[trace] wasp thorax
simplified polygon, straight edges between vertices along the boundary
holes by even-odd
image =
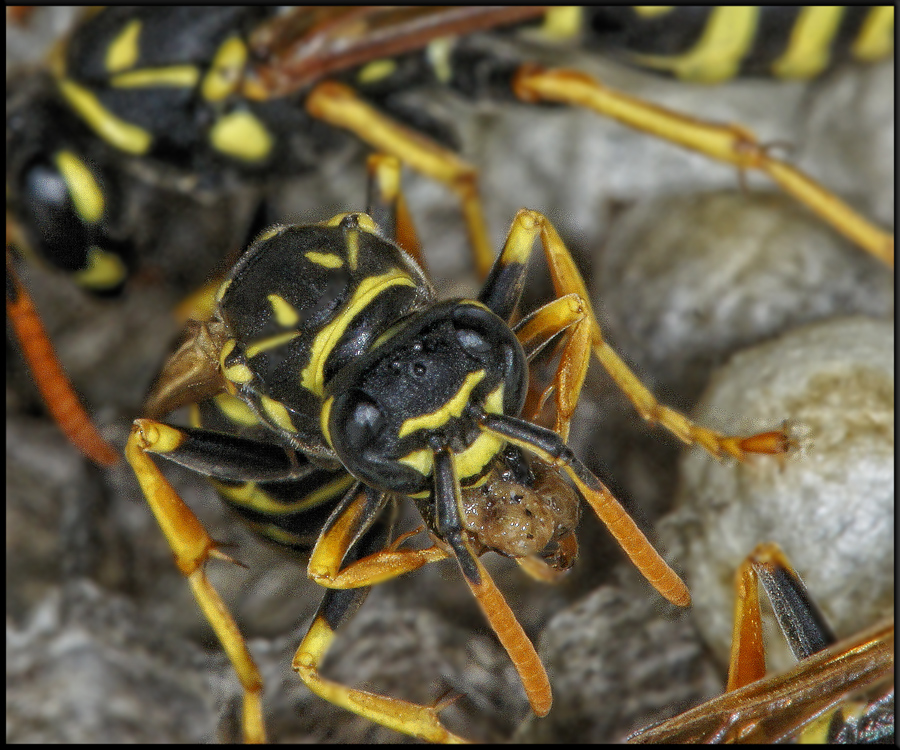
[[[484,433],[478,422],[483,413],[518,414],[525,393],[525,357],[514,335],[500,319],[477,303],[452,301],[441,303],[410,317],[388,333],[381,344],[340,371],[327,388],[334,401],[329,409],[327,429],[333,447],[343,464],[357,477],[378,488],[410,495],[430,489],[433,451],[448,447],[457,457],[459,479],[464,484],[484,474],[504,441]]]

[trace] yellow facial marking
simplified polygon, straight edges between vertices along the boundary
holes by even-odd
[[[108,47],[105,66],[108,73],[113,74],[133,67],[139,58],[140,54],[139,40],[142,28],[142,21],[135,19],[126,24],[118,35]]]
[[[455,455],[455,467],[461,483],[465,484],[468,478],[478,476],[504,447],[507,441],[502,437],[486,432],[482,432],[469,447]]]
[[[299,320],[299,313],[292,305],[279,295],[273,293],[266,296],[269,302],[277,323],[281,326],[287,328],[294,327]]]
[[[260,424],[258,417],[249,406],[240,399],[228,394],[219,394],[213,399],[217,407],[225,416],[230,421],[236,424],[244,426],[255,426]]]
[[[58,83],[60,91],[70,105],[94,132],[114,147],[131,154],[140,155],[147,153],[152,143],[152,136],[144,129],[120,119],[107,110],[93,93],[81,86],[69,80],[60,80]]]
[[[352,297],[330,323],[323,327],[311,345],[310,361],[301,374],[301,385],[321,397],[324,387],[324,369],[326,360],[353,319],[376,297],[388,288],[395,286],[415,286],[415,282],[405,273],[397,268],[379,276],[371,276],[366,278],[359,284]]]
[[[683,80],[701,83],[716,83],[734,77],[739,70],[741,62],[751,50],[755,36],[760,8],[748,6],[720,6],[711,12],[702,36],[691,50],[682,55],[668,56],[636,55],[635,60],[640,64],[653,68],[669,71]]]
[[[468,373],[457,393],[438,409],[431,413],[409,418],[402,423],[398,432],[398,437],[402,438],[409,434],[418,430],[435,428],[445,424],[453,417],[459,417],[467,404],[475,387],[487,376],[484,370]]]
[[[251,359],[266,351],[276,348],[296,338],[300,335],[299,331],[294,330],[254,342],[248,345],[245,352],[247,359]]]
[[[284,431],[292,433],[297,432],[290,418],[289,412],[283,404],[266,396],[261,396],[260,401],[263,411],[272,422]]]
[[[181,88],[194,88],[199,80],[199,71],[196,67],[187,65],[156,68],[145,68],[118,74],[110,78],[110,85],[117,88],[149,88],[158,87]]]
[[[433,470],[433,452],[428,448],[416,450],[398,459],[398,462],[408,466],[424,476],[430,475]]]
[[[235,158],[250,162],[263,160],[270,155],[274,144],[273,138],[261,121],[248,111],[236,111],[219,119],[210,131],[210,142],[216,150]]]
[[[337,255],[329,253],[322,253],[314,251],[310,251],[304,254],[304,257],[312,263],[328,268],[340,268],[343,264],[343,260]]]
[[[485,401],[485,411],[490,413],[503,414],[504,386],[502,382],[499,386],[489,393]]]
[[[73,275],[76,283],[81,287],[97,291],[112,289],[120,285],[127,275],[127,269],[121,258],[114,253],[107,252],[99,247],[93,245],[88,248],[86,259],[86,267]]]
[[[70,198],[79,217],[87,223],[94,224],[102,219],[105,208],[103,192],[90,170],[81,159],[69,150],[61,150],[55,154],[55,163],[67,186]]]
[[[247,47],[239,37],[230,37],[220,46],[213,59],[210,70],[204,78],[201,88],[201,95],[208,101],[214,102],[223,100],[233,93],[240,83],[248,55]]]
[[[807,6],[801,10],[793,27],[787,49],[772,65],[772,71],[777,77],[806,79],[814,77],[826,69],[830,62],[831,45],[839,29],[846,9],[840,6]]]
[[[387,78],[395,72],[397,68],[397,63],[390,59],[374,60],[366,65],[357,73],[357,83],[363,85],[376,82]]]

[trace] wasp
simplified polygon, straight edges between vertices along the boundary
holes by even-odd
[[[735,578],[736,600],[731,657],[726,694],[676,717],[633,734],[629,739],[634,742],[715,742],[770,743],[791,740],[808,743],[872,744],[893,742],[894,689],[893,682],[894,626],[891,620],[839,641],[782,550],[774,542],[759,545],[738,570]],[[785,673],[766,677],[765,655],[758,588],[761,584],[798,665]]]
[[[162,176],[157,175],[155,165],[152,169],[147,166],[157,164],[148,157],[134,157],[130,159],[137,171],[128,174],[135,175],[146,178],[143,184],[148,185],[153,188],[153,192],[169,188],[169,198],[172,203],[172,195],[176,196],[175,201],[180,199],[187,200],[184,196],[192,197],[198,195],[203,195],[202,189],[204,185],[190,185],[186,192],[179,192],[178,189],[182,187],[182,182],[178,179],[171,179],[185,176],[177,171],[171,172],[164,171]],[[408,111],[402,112],[391,109],[387,103],[383,105],[379,102],[378,110],[383,106],[388,110],[392,112],[394,119],[410,127],[421,135],[423,133],[428,133],[437,140],[441,140],[439,129],[432,123],[427,122],[423,123],[413,117]],[[237,237],[253,233],[255,229],[247,231],[247,227],[257,223],[250,218],[248,218],[237,223],[245,224],[244,229],[237,229],[229,233],[232,239],[222,244],[216,252],[222,255],[228,255],[232,245],[236,248],[243,242]],[[523,482],[528,487],[537,482],[537,479],[527,479],[521,480],[524,472],[520,469],[515,471],[511,468],[507,467],[505,471],[508,479],[517,474],[520,478],[520,486]],[[346,85],[350,85],[357,90],[361,90],[363,84],[357,80],[353,79],[350,74],[356,70],[351,66],[347,73],[348,80],[344,81]],[[148,258],[142,257],[140,262],[153,264],[153,259],[157,257],[155,253],[164,248],[158,248],[148,247],[147,252]],[[333,37],[337,38],[346,37],[350,30],[345,26],[341,26],[337,25],[332,27],[334,31]],[[488,485],[494,493],[495,498],[500,491],[500,488],[503,486],[501,480],[488,482]],[[339,136],[340,132],[339,129],[329,127],[325,129],[337,140],[340,140]],[[495,530],[498,534],[509,533],[509,528],[501,523]],[[243,189],[247,187],[248,181],[244,177],[239,175],[236,179]],[[269,94],[262,93],[262,98],[251,100],[257,102],[264,101]],[[499,191],[496,188],[492,191],[487,191],[486,199],[491,200],[491,192],[496,193]],[[215,191],[209,191],[208,194],[212,196],[212,203],[217,200]],[[344,199],[343,206],[354,204],[355,201]],[[252,207],[249,211],[244,207],[241,212],[253,214],[255,212]],[[391,81],[389,76],[382,85],[388,88]],[[317,219],[324,215],[328,215],[334,211],[329,211],[318,214]],[[155,226],[159,226],[166,222],[161,222],[153,226],[147,227],[148,230],[153,230]],[[312,200],[312,204],[315,204],[320,198],[317,194]],[[479,523],[483,523],[486,530],[487,523],[490,519],[484,519]],[[116,154],[116,160],[120,160],[124,158],[120,154]],[[241,97],[250,101],[249,93]],[[490,38],[501,40],[502,36],[498,35]],[[390,57],[395,53],[380,52]],[[374,67],[369,71],[369,75],[378,68]],[[496,548],[496,542],[491,542],[490,546]],[[461,69],[465,65],[464,61],[459,63]],[[505,215],[503,220],[508,222],[508,215]],[[153,234],[147,234],[144,238],[150,238]],[[361,27],[366,28],[366,24],[364,20]],[[94,140],[94,148],[99,148]],[[362,53],[364,58],[369,53]],[[363,205],[361,201],[355,205]],[[165,263],[162,264],[164,268],[168,265]],[[471,39],[475,39],[475,35],[472,35]],[[156,323],[149,327],[156,327]],[[313,154],[314,157],[318,157],[318,154]],[[187,170],[187,174],[190,175],[190,170]],[[488,534],[487,530],[481,533]],[[508,507],[507,512],[512,512]],[[168,217],[171,214],[163,214]],[[327,15],[327,12],[325,12],[324,19]],[[340,72],[334,74],[336,77]],[[711,92],[710,96],[715,96]],[[202,232],[200,236],[205,236]],[[567,520],[566,524],[571,523]],[[198,246],[203,243],[197,243]],[[508,189],[504,186],[504,190]],[[167,181],[166,177],[170,178]],[[521,542],[521,538],[518,540]]]
[[[84,286],[105,293],[120,287],[128,271],[152,258],[174,277],[178,266],[197,262],[194,247],[162,254],[156,231],[145,232],[138,217],[160,211],[154,195],[170,203],[217,204],[241,192],[243,205],[228,237],[203,243],[208,255],[226,257],[264,224],[259,184],[317,168],[323,155],[347,145],[347,131],[375,149],[393,154],[411,168],[451,188],[460,198],[478,270],[483,278],[494,259],[474,167],[446,145],[454,143],[453,125],[423,109],[413,110],[401,95],[412,88],[443,87],[471,99],[508,99],[585,107],[748,170],[758,168],[883,260],[892,258],[892,241],[790,166],[777,159],[742,128],[710,126],[640,102],[573,71],[541,69],[483,48],[478,32],[506,35],[529,32],[622,54],[634,63],[692,80],[717,81],[739,74],[810,77],[848,56],[870,60],[889,52],[893,17],[889,10],[836,12],[794,10],[682,12],[670,17],[657,11],[505,9],[305,9],[279,16],[266,9],[108,9],[85,20],[51,62],[51,75],[31,78],[10,97],[7,137],[16,242],[74,274]],[[29,355],[38,381],[71,438],[103,464],[113,456],[88,422],[42,342]],[[44,341],[21,285],[14,285],[11,312],[24,341]],[[55,192],[33,193],[39,177]],[[728,40],[728,28],[742,28],[741,40]],[[51,204],[54,193],[66,197],[58,207]]]
[[[308,516],[330,512],[311,549],[308,576],[329,590],[293,660],[293,668],[315,694],[392,729],[433,741],[459,740],[442,725],[434,708],[343,686],[325,678],[319,669],[337,630],[358,607],[368,587],[451,556],[516,670],[534,712],[541,717],[551,709],[551,686],[534,648],[478,557],[489,549],[525,561],[525,571],[545,577],[571,566],[575,558],[573,490],[590,505],[648,581],[673,603],[687,605],[690,594],[606,488],[579,460],[565,442],[592,352],[629,396],[685,441],[698,443],[714,454],[744,459],[750,453],[783,453],[789,446],[780,430],[742,438],[725,436],[696,425],[667,407],[646,402],[647,391],[604,341],[575,264],[552,225],[537,212],[521,210],[477,298],[438,301],[426,276],[367,214],[343,214],[319,225],[270,228],[247,249],[218,289],[212,319],[194,323],[186,341],[166,365],[146,408],[160,415],[187,404],[213,399],[240,424],[263,428],[257,440],[198,428],[178,428],[154,419],[137,419],[126,447],[127,458],[197,600],[237,671],[244,689],[243,727],[247,740],[263,740],[261,678],[233,621],[203,570],[209,557],[227,558],[149,458],[152,453],[241,488],[221,488],[229,503],[271,540],[303,548],[312,530]],[[510,327],[522,290],[527,260],[538,237],[551,271],[557,298]],[[561,335],[559,365],[552,383],[526,412],[528,361]],[[409,532],[391,540],[391,507],[401,499],[413,501],[433,544],[422,549],[403,546]],[[401,192],[385,190],[389,226],[397,228]],[[537,412],[552,395],[556,414],[551,430],[535,423]],[[397,186],[397,163],[375,161],[374,174],[387,170],[386,185]],[[292,494],[269,495],[261,486],[288,480]]]

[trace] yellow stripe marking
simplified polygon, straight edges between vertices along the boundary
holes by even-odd
[[[330,412],[334,401],[334,396],[330,396],[323,404],[320,411],[320,425],[323,436],[328,446],[333,449],[333,446],[328,425],[330,416]]]
[[[253,372],[245,365],[241,364],[228,367],[223,369],[223,376],[228,380],[235,384],[240,385],[251,382],[254,378]]]
[[[682,80],[704,83],[715,83],[734,77],[739,71],[741,61],[751,51],[758,23],[759,7],[745,6],[720,6],[711,12],[702,36],[693,49],[682,55],[670,56],[636,55],[635,60],[644,66],[671,72]]]
[[[422,475],[427,476],[431,474],[433,470],[433,452],[428,448],[416,450],[398,459],[398,462],[410,467]]]
[[[857,59],[863,62],[871,62],[888,56],[893,49],[894,39],[894,8],[892,5],[876,7],[869,11],[858,35],[851,48],[852,55]]]
[[[451,37],[441,37],[434,40],[427,45],[426,50],[426,57],[438,81],[447,84],[452,78],[452,53],[455,42],[455,38]]]
[[[274,140],[262,122],[251,113],[246,111],[236,111],[219,119],[211,129],[209,135],[210,141],[215,149],[226,155],[249,162],[262,160],[271,154]]]
[[[61,150],[55,154],[55,162],[66,184],[70,198],[79,217],[86,222],[93,224],[99,222],[103,215],[105,207],[103,192],[90,170],[82,160],[69,150]]]
[[[255,412],[244,402],[240,399],[228,394],[219,394],[212,399],[220,412],[230,421],[236,424],[249,427],[259,425],[260,422]]]
[[[581,33],[583,25],[583,15],[582,8],[578,6],[560,6],[551,8],[545,13],[540,31],[542,35],[549,40],[558,41],[575,40]]]
[[[254,240],[254,244],[257,243],[266,241],[284,232],[288,228],[283,225],[276,224],[260,233]]]
[[[639,17],[647,19],[659,17],[668,14],[676,6],[634,6],[633,9]]]
[[[355,480],[350,474],[340,476],[315,490],[292,502],[288,503],[279,502],[266,492],[258,487],[256,482],[248,482],[236,487],[215,482],[216,489],[236,505],[260,512],[280,515],[290,513],[301,512],[315,507],[344,493]]]
[[[793,27],[786,50],[772,65],[772,71],[777,77],[806,79],[814,77],[826,69],[830,62],[832,43],[839,29],[846,10],[840,6],[808,6],[801,10]]]
[[[229,278],[222,282],[222,283],[217,290],[215,296],[215,300],[217,303],[222,301],[229,288],[231,284],[233,279]]]
[[[304,254],[304,257],[312,263],[328,268],[338,268],[343,266],[343,261],[338,255],[330,253],[323,253],[314,251],[310,251]]]
[[[370,276],[362,280],[351,298],[340,313],[318,333],[311,346],[310,361],[301,374],[301,384],[316,395],[323,396],[325,362],[342,335],[355,317],[376,297],[384,291],[393,286],[415,286],[415,282],[400,269],[395,269],[378,276]]]
[[[292,305],[279,295],[273,293],[266,296],[269,302],[277,323],[286,328],[295,326],[299,320],[299,313]]]
[[[295,433],[296,429],[291,421],[289,413],[286,407],[281,403],[264,395],[260,395],[260,400],[264,413],[269,417],[272,422],[286,432]]]
[[[240,83],[248,55],[247,47],[239,37],[231,37],[221,44],[214,57],[209,71],[205,77],[201,86],[201,95],[208,101],[215,102],[223,100],[233,93]]]
[[[121,284],[127,274],[127,269],[121,258],[114,253],[110,253],[95,245],[91,245],[88,249],[86,256],[86,267],[72,275],[76,283],[83,288],[99,291],[100,290],[111,289]]]
[[[110,85],[117,88],[145,88],[158,87],[181,88],[194,88],[199,80],[199,71],[196,67],[187,65],[181,65],[158,68],[147,68],[121,73],[110,77]]]
[[[359,251],[359,232],[355,230],[350,230],[345,233],[346,253],[350,270],[355,270],[357,267]]]
[[[300,336],[300,332],[295,330],[273,336],[254,342],[246,347],[245,354],[247,359],[251,359],[266,351],[276,348]]]
[[[380,81],[389,77],[396,71],[397,67],[396,62],[390,59],[382,59],[373,61],[365,65],[357,74],[357,83],[363,85]]]
[[[96,96],[87,89],[69,80],[60,80],[58,83],[61,93],[70,105],[94,132],[114,147],[131,154],[142,155],[148,151],[152,143],[152,137],[149,132],[138,126],[127,122],[115,116],[104,107]]]
[[[438,427],[445,424],[453,417],[460,417],[470,398],[472,391],[486,376],[485,370],[478,370],[467,375],[456,394],[449,399],[446,403],[432,413],[425,414],[410,418],[403,422],[398,432],[398,437],[402,438],[409,434],[418,430]]]
[[[133,67],[139,58],[140,54],[139,40],[142,29],[142,22],[136,19],[127,23],[117,37],[112,41],[107,50],[105,66],[108,73],[113,74]]]

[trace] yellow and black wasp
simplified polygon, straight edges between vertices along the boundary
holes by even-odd
[[[772,542],[759,545],[735,574],[736,603],[729,675],[725,694],[672,719],[637,732],[628,739],[637,743],[777,743],[791,740],[808,744],[894,744],[894,688],[893,681],[894,621],[884,622],[839,642],[782,550]],[[785,673],[767,677],[758,588],[760,584],[765,591],[780,627],[798,663],[796,667]]]
[[[201,268],[241,246],[251,227],[264,225],[259,185],[311,170],[347,140],[344,130],[454,190],[460,196],[478,271],[484,276],[493,258],[474,168],[440,144],[454,142],[453,124],[403,99],[409,89],[440,86],[467,97],[565,103],[589,108],[745,169],[759,169],[881,259],[892,258],[892,240],[770,152],[741,128],[710,126],[641,103],[577,73],[525,65],[479,43],[477,30],[535,25],[539,9],[388,10],[324,8],[279,15],[268,9],[180,9],[109,9],[87,19],[52,60],[49,74],[16,79],[8,95],[8,181],[15,242],[76,276],[82,285],[102,293],[120,287],[129,268],[156,262],[174,280],[204,252]],[[741,73],[801,77],[816,75],[846,56],[870,60],[889,52],[893,19],[890,10],[806,11],[737,9],[666,14],[661,10],[620,11],[603,9],[549,11],[538,20],[542,35],[624,52],[634,62],[690,80],[719,81]],[[140,224],[149,213],[167,225],[172,217],[156,203],[159,196],[179,206],[230,203],[228,240],[182,244],[173,237],[192,234],[185,224],[201,223],[194,215],[175,225],[160,248],[161,228],[147,231]],[[49,400],[74,436],[86,427],[73,396],[66,396],[43,351],[35,350],[37,380],[56,396]],[[36,339],[33,318],[22,305],[22,340]],[[96,448],[102,463],[112,458],[106,446]],[[455,42],[447,36],[459,30],[470,32]],[[100,439],[79,436],[82,446]]]
[[[368,95],[378,106],[381,110],[390,112],[396,120],[411,126],[418,132],[423,132],[439,139],[447,139],[446,134],[441,132],[439,125],[425,115],[420,113],[419,119],[415,119],[414,113],[410,112],[408,106],[405,110],[402,105],[391,101],[392,87],[413,86],[417,78],[411,78],[412,82],[397,83],[410,80],[403,77],[404,64],[399,65],[400,72],[395,80],[391,75],[383,77],[377,76],[378,66],[367,64],[374,61],[370,58],[383,56],[395,58],[395,62],[405,62],[401,52],[391,51],[386,53],[385,48],[373,47],[374,51],[363,49],[357,62],[349,63],[345,61],[334,68],[327,69],[328,77],[338,79],[345,85],[352,85],[356,90]],[[110,151],[108,147],[96,142],[96,134],[90,134],[93,145],[85,147],[98,149],[92,153],[105,149],[109,153],[115,153],[115,159],[130,162],[133,171],[123,170],[124,179],[132,178],[138,180],[139,184],[150,185],[155,191],[169,189],[168,197],[183,195],[202,196],[204,187],[208,190],[206,200],[214,203],[221,198],[222,193],[216,190],[221,190],[222,186],[213,180],[212,184],[206,184],[202,179],[199,185],[192,185],[189,191],[182,193],[178,191],[183,187],[179,180],[181,176],[176,169],[175,173],[163,170],[161,176],[151,169],[152,179],[146,179],[144,183],[139,182],[147,177],[146,164],[151,160],[142,156],[126,156]],[[376,36],[374,32],[378,25],[375,21],[373,16],[367,18],[364,14],[356,16],[353,27],[348,21],[353,20],[352,13],[344,17],[337,13],[332,15],[327,11],[321,11],[320,15],[306,19],[309,28],[318,29],[322,38],[338,41],[345,40],[351,37],[351,28],[363,28],[361,36],[364,37],[371,32],[372,37]],[[251,197],[243,202],[241,208],[244,218],[239,220],[235,220],[236,227],[224,232],[228,239],[218,244],[218,249],[210,252],[211,245],[204,248],[212,255],[220,253],[223,257],[240,246],[243,240],[243,235],[248,231],[247,227],[256,225],[255,216],[259,198],[258,195],[251,195],[257,191],[252,186],[253,180],[245,176],[242,170],[235,170],[239,176],[229,178],[240,185],[240,190],[248,190],[248,182],[251,186],[250,191]],[[248,88],[248,91],[255,90],[257,98],[241,95],[239,104],[251,111],[258,109],[262,110],[271,99],[271,95],[266,88],[273,84],[265,83],[266,79],[261,77],[263,83],[257,84],[255,89]],[[143,263],[147,263],[152,267],[154,263],[154,258],[163,257],[154,255],[158,248],[154,249],[150,241],[152,235],[145,235],[141,239],[148,242],[147,248],[145,252],[138,253],[140,260],[136,261],[128,261],[122,264],[126,266],[132,263],[139,267]],[[463,72],[473,69],[478,69],[473,61],[469,66],[464,57],[459,59],[451,58],[449,65],[450,69]],[[321,142],[326,143],[341,141],[340,132],[331,127],[321,127],[323,138],[330,139]],[[419,75],[423,69],[421,61],[415,54],[410,53],[409,58],[412,62],[405,63],[405,69],[411,69]],[[202,170],[198,164],[191,164],[188,174],[203,175]],[[296,73],[291,73],[287,78],[295,87],[297,81],[303,81],[302,76]],[[314,166],[318,163],[321,154],[316,152],[316,148],[311,148],[313,153],[309,154]],[[219,177],[224,183],[226,190],[225,195],[230,187],[229,179],[225,169],[225,177]],[[368,87],[365,81],[360,79],[363,68],[367,68],[366,75],[370,77]],[[293,153],[278,152],[283,155],[286,161],[294,158]],[[430,52],[433,58],[440,49],[440,45],[436,44]],[[277,62],[276,68],[287,69],[287,64],[283,62]],[[159,260],[159,265],[166,269],[169,265],[167,261]],[[433,79],[429,79],[424,85],[429,86],[437,85]],[[189,267],[192,263],[184,261],[184,257],[173,251],[175,255],[182,259]],[[104,162],[105,157],[95,157],[94,162]],[[210,155],[201,148],[199,152],[205,158]],[[215,265],[215,260],[210,258],[206,260],[210,266]],[[276,49],[274,43],[269,42],[269,49]],[[490,89],[491,95],[497,97],[496,90]],[[293,96],[296,92],[285,93],[286,97]],[[353,201],[345,201],[344,206],[355,203]],[[397,37],[404,38],[404,33],[397,33]],[[385,25],[390,28],[392,23],[386,21]],[[490,61],[490,56],[485,53],[484,57]],[[382,65],[381,69],[383,73],[387,66]],[[66,115],[71,116],[71,110],[67,110]],[[282,101],[279,95],[274,101]],[[273,56],[277,59],[279,55],[273,52]],[[134,214],[132,209],[131,218],[139,215]],[[383,93],[378,91],[379,87],[384,89]],[[326,97],[326,102],[330,104],[331,100]],[[133,194],[126,189],[123,193]],[[266,177],[265,184],[271,184]],[[439,66],[435,66],[433,70],[439,70]],[[423,68],[427,73],[431,68]],[[313,53],[314,62],[318,59]],[[404,32],[407,38],[409,38],[408,32]],[[508,69],[501,67],[501,72]],[[516,201],[515,196],[511,196],[512,200]],[[383,18],[390,19],[386,14]],[[436,28],[441,29],[439,23]],[[344,64],[347,68],[340,68]],[[173,150],[178,151],[176,145]],[[482,267],[486,263],[482,260]],[[171,265],[175,267],[175,260]],[[157,209],[156,216],[160,215]],[[305,166],[296,168],[309,168]],[[442,27],[445,32],[447,27]],[[378,144],[381,148],[384,144]],[[110,158],[110,164],[114,159]],[[358,206],[362,203],[357,201]],[[202,270],[201,275],[206,272]],[[291,33],[296,35],[296,31]],[[102,43],[97,46],[102,47]],[[165,219],[160,223],[165,223]]]

